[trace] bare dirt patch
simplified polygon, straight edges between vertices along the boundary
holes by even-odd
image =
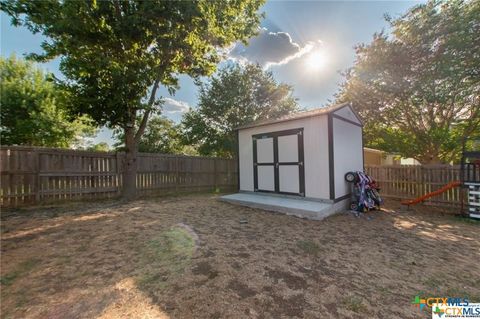
[[[323,221],[312,221],[219,202],[213,195],[188,195],[190,196],[135,201],[127,204],[113,201],[81,203],[9,211],[2,215],[1,240],[1,313],[3,318],[249,318],[409,318],[428,317],[410,305],[414,295],[459,296],[480,302],[480,279],[478,275],[478,261],[480,257],[480,224],[461,220],[430,207],[423,207],[407,212],[400,211],[397,202],[390,202],[385,211],[369,213],[369,218],[357,218],[347,214],[333,216]]]

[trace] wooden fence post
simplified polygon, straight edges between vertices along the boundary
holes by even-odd
[[[424,167],[422,166],[420,166],[420,186],[421,184],[420,190],[417,195],[418,196],[420,196],[426,193],[427,189],[427,188],[425,184],[424,171]]]
[[[217,162],[217,158],[214,158],[214,192],[216,192],[218,188],[217,176],[218,172]]]
[[[35,168],[35,202],[38,203],[41,201],[41,169],[40,154],[39,150],[34,150],[35,162],[36,163]]]
[[[175,156],[175,174],[175,192],[178,193],[179,183],[179,157],[177,156]]]
[[[119,195],[121,192],[121,188],[120,184],[121,178],[121,171],[122,161],[120,153],[117,151],[115,155],[116,155],[116,182],[117,194]],[[123,186],[123,183],[122,184]]]

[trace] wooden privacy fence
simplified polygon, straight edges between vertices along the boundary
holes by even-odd
[[[2,146],[0,150],[0,170],[1,174],[0,191],[0,206],[16,206],[37,203],[72,199],[95,198],[106,198],[119,196],[122,186],[122,172],[124,157],[123,153],[111,153],[31,147]],[[179,192],[210,191],[215,189],[228,190],[234,190],[237,186],[237,176],[236,161],[231,159],[143,153],[139,153],[137,161],[137,188],[139,195],[164,192]]]
[[[70,199],[99,198],[117,197],[121,191],[124,154],[33,147],[3,146],[0,149],[0,206],[16,206]],[[143,153],[138,154],[137,190],[140,195],[167,192],[179,192],[210,191],[215,189],[228,190],[235,190],[237,186],[237,175],[236,160],[230,159]],[[403,199],[411,199],[436,190],[448,183],[459,179],[459,166],[417,166],[413,165],[403,166],[395,165],[393,166],[365,166],[366,172],[377,180],[380,185],[382,196]],[[426,201],[430,204],[454,206],[460,205],[460,188],[455,188]]]
[[[371,176],[379,183],[381,189],[380,196],[401,199],[412,199],[434,191],[439,189],[443,186],[450,182],[460,180],[460,166],[442,165],[433,166],[419,165],[394,165],[390,166],[365,166],[366,173]],[[460,189],[458,186],[425,201],[426,204],[446,206],[459,206],[461,203]]]

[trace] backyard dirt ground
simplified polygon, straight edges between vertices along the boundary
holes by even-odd
[[[391,202],[381,211],[359,218],[347,213],[333,216],[321,221],[309,221],[289,216],[236,206],[218,201],[216,195],[203,194],[143,200],[127,203],[113,201],[74,203],[2,212],[1,237],[1,314],[3,318],[326,318],[426,318],[431,316],[410,304],[415,296],[435,296],[468,297],[472,301],[480,302],[480,224],[445,215],[431,207],[423,207],[414,211],[402,212],[397,202]]]

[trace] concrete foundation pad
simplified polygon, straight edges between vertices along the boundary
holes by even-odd
[[[235,194],[227,195],[220,197],[220,200],[231,203],[256,208],[283,213],[289,215],[293,215],[298,217],[316,220],[320,220],[335,213],[346,209],[347,201],[344,201],[336,203],[326,203],[299,198],[290,198],[275,196],[271,196],[264,194],[237,193]]]

